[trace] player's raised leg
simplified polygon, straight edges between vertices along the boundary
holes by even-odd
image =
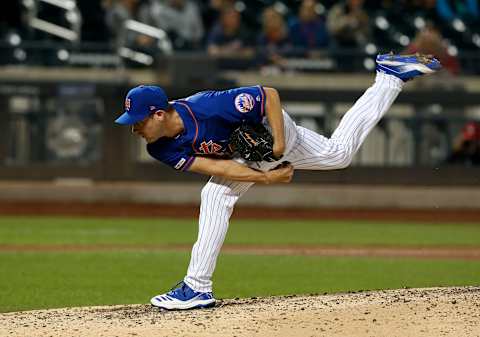
[[[415,77],[434,72],[440,68],[440,63],[434,58],[421,55],[407,55],[405,56],[388,54],[377,56],[377,72],[375,82],[355,103],[346,113],[330,138],[325,137],[305,128],[299,127],[299,141],[297,146],[285,159],[290,161],[296,169],[321,170],[341,169],[349,166],[355,154],[369,133],[389,109],[400,92],[405,82]]]
[[[229,225],[229,220],[236,202],[254,183],[236,182],[216,177],[212,177],[202,190],[201,197],[198,238],[192,249],[191,258],[186,277],[177,288],[166,294],[155,296],[151,301],[152,305],[167,309],[185,309],[212,306],[215,302],[212,292],[212,283],[211,279],[215,268],[217,259],[224,241]]]

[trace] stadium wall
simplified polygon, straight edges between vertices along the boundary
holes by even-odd
[[[415,186],[330,185],[306,184],[289,184],[291,185],[254,186],[240,199],[239,204],[247,206],[288,208],[292,207],[311,208],[326,208],[330,209],[341,208],[374,209],[462,209],[471,210],[480,208],[480,188],[467,187]],[[179,183],[157,182],[117,182],[113,183],[99,182],[93,182],[81,179],[65,179],[54,182],[0,182],[0,201],[7,203],[38,202],[58,203],[69,202],[92,203],[137,203],[182,205],[183,204],[200,204],[200,193],[203,183],[194,182]]]

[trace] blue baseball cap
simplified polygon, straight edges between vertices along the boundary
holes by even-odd
[[[167,96],[162,88],[155,86],[140,85],[130,90],[127,94],[125,101],[125,110],[123,114],[115,120],[115,123],[126,125],[131,125],[141,121],[147,117],[152,113],[159,110],[164,110],[169,106]]]

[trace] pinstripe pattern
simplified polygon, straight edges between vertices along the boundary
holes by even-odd
[[[390,107],[402,88],[403,81],[393,76],[377,72],[375,84],[367,90],[347,112],[330,138],[325,137],[295,124],[285,112],[284,117],[286,148],[285,155],[281,161],[290,161],[295,169],[316,170],[329,170],[345,168],[351,163],[353,157],[369,133]],[[228,230],[229,220],[236,202],[254,183],[236,182],[213,176],[201,191],[201,203],[199,221],[199,231],[197,240],[193,247],[189,268],[184,280],[193,290],[201,292],[212,292],[212,286],[211,280],[218,256]],[[280,163],[250,163],[245,163],[257,169],[269,170]]]
[[[193,247],[191,257],[190,264],[184,282],[193,289],[200,292],[210,292],[212,288],[212,283],[211,279],[216,263],[217,258],[224,241],[228,228],[229,220],[236,202],[248,189],[254,183],[244,182],[236,182],[217,177],[212,177],[202,190],[201,195],[201,203],[199,221],[199,231],[197,240]]]
[[[299,135],[297,145],[286,157],[286,160],[290,161],[295,169],[314,170],[325,170],[340,169],[349,166],[355,154],[369,133],[383,116],[390,107],[402,88],[403,82],[399,79],[393,76],[382,73],[377,73],[375,84],[366,91],[347,112],[343,117],[330,139],[305,128],[298,126],[297,129]]]

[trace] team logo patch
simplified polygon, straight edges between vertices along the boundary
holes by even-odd
[[[222,147],[221,145],[216,143],[211,140],[210,140],[207,142],[203,141],[200,145],[199,150],[201,153],[206,154],[221,154],[222,152]]]
[[[126,98],[125,101],[125,110],[128,111],[130,110],[131,104],[131,100],[128,98]]]
[[[150,111],[152,111],[157,109],[156,106],[149,106]]]
[[[246,113],[252,110],[254,106],[255,102],[253,96],[249,94],[243,93],[238,95],[235,98],[235,106],[238,111],[242,113]]]

